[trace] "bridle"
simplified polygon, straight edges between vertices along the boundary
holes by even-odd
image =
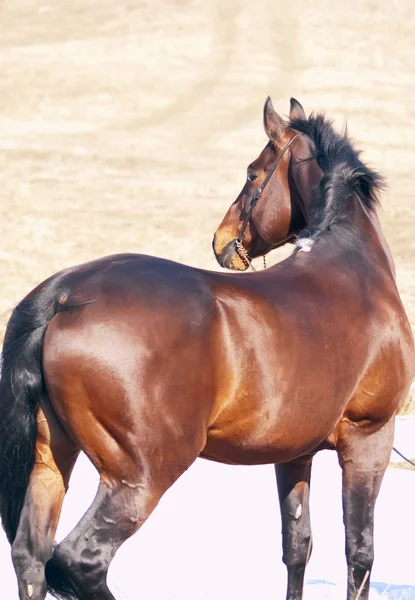
[[[261,187],[257,188],[251,200],[250,206],[246,216],[240,233],[234,244],[235,250],[247,268],[251,268],[254,272],[256,270],[252,263],[252,261],[242,243],[243,237],[247,226],[252,216],[253,210],[270,179],[276,170],[282,158],[287,150],[298,136],[301,134],[297,133],[293,138],[292,137],[283,148],[267,175]],[[266,268],[265,255],[263,256],[264,264],[264,268]]]

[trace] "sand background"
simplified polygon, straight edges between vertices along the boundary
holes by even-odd
[[[412,0],[334,2],[321,0],[308,3],[297,0],[218,1],[56,0],[0,0],[0,236],[0,329],[2,333],[13,306],[38,283],[61,268],[108,254],[126,251],[150,253],[210,269],[219,269],[210,249],[213,232],[243,184],[246,166],[263,148],[262,106],[269,93],[279,114],[288,114],[290,95],[297,97],[308,111],[324,110],[341,128],[347,120],[350,133],[368,161],[386,175],[389,187],[383,198],[381,219],[396,262],[399,287],[413,327],[415,323],[414,218],[415,139],[413,126],[415,6]],[[271,263],[285,257],[290,248],[274,252]]]

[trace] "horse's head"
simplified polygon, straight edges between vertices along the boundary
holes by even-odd
[[[241,192],[229,209],[214,236],[213,247],[216,258],[222,267],[242,271],[247,269],[247,263],[236,250],[236,242],[239,238],[250,259],[264,255],[274,248],[294,239],[295,235],[308,223],[308,208],[317,183],[321,177],[321,172],[314,157],[315,153],[314,146],[310,139],[290,128],[274,109],[270,97],[264,105],[264,125],[269,141],[259,156],[247,168],[247,179]],[[291,99],[290,121],[306,118],[303,108],[295,99]],[[256,197],[260,188],[260,194],[251,212],[252,199]],[[278,160],[277,168],[273,171]]]

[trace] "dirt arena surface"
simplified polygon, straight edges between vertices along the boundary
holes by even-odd
[[[215,1],[180,0],[176,1],[80,0],[3,0],[0,4],[0,175],[1,179],[0,316],[2,331],[14,304],[41,280],[64,267],[108,254],[126,251],[150,253],[211,269],[219,269],[211,252],[212,233],[243,184],[246,166],[263,148],[262,104],[269,93],[278,112],[287,113],[291,94],[302,102],[306,110],[324,110],[341,128],[347,119],[350,132],[368,160],[386,174],[390,188],[383,198],[382,222],[396,262],[400,290],[413,326],[415,322],[414,216],[415,144],[413,128],[415,7],[412,0],[332,2],[320,0],[308,4],[299,0]],[[273,262],[285,256],[290,248],[274,252]]]

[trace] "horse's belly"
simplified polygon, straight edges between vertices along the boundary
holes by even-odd
[[[209,440],[205,447],[201,453],[200,457],[220,463],[236,465],[252,465],[273,464],[287,462],[307,453],[307,451],[293,451],[286,449],[271,448],[266,449],[243,448],[235,446],[227,441],[223,441],[216,443],[209,443]]]
[[[219,462],[244,465],[271,464],[289,461],[312,452],[327,439],[336,423],[337,419],[334,415],[331,423],[324,426],[319,423],[314,424],[294,423],[287,422],[271,425],[264,423],[249,427],[237,421],[227,428],[221,429],[212,426],[208,432],[206,444],[201,454],[202,457]]]

